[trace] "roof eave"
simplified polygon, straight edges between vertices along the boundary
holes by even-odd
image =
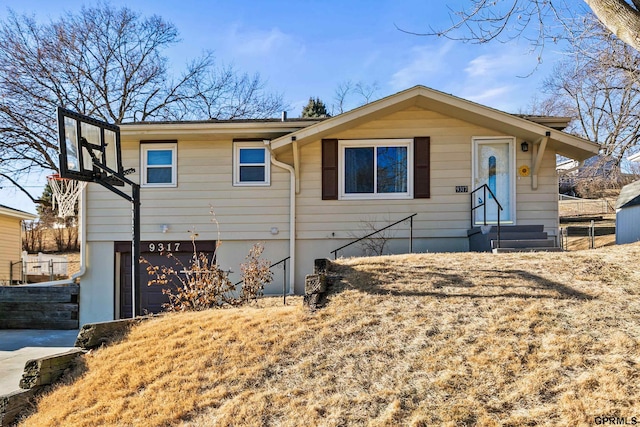
[[[373,119],[377,116],[385,115],[415,105],[486,127],[498,129],[508,134],[534,140],[543,136],[550,132],[551,138],[549,145],[565,156],[578,160],[583,160],[594,155],[599,152],[599,145],[581,138],[560,131],[536,122],[510,114],[422,86],[417,86],[406,90],[305,128],[277,138],[272,141],[272,146],[275,150],[289,144],[295,139],[300,144],[316,140],[362,121]]]
[[[212,134],[225,135],[235,135],[239,133],[259,135],[270,135],[279,136],[293,132],[314,124],[319,121],[305,120],[286,120],[288,121],[270,122],[259,121],[197,122],[151,123],[136,123],[120,125],[121,138],[127,139],[134,138],[142,139],[147,138],[160,138],[167,139],[188,136],[211,136]]]
[[[0,206],[0,214],[2,215],[20,219],[23,220],[32,220],[37,218],[37,215],[22,211],[4,206]]]

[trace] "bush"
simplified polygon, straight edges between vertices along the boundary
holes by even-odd
[[[272,281],[273,276],[270,267],[270,261],[260,258],[264,249],[262,244],[257,243],[253,245],[246,258],[248,261],[240,265],[241,271],[242,285],[239,299],[242,304],[247,304],[256,301],[258,297],[263,295],[264,286]]]

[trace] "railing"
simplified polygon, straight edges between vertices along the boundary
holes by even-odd
[[[282,290],[283,300],[283,304],[286,305],[286,293],[287,271],[287,262],[290,258],[290,256],[287,257],[269,266],[270,270],[271,269],[281,264],[283,264],[283,286]]]
[[[486,210],[487,192],[488,192],[495,202],[497,206],[497,248],[500,248],[501,234],[501,230],[500,213],[503,209],[503,208],[492,191],[486,183],[471,192],[471,228],[473,228],[475,224],[475,210],[483,206],[483,220],[485,227],[487,224],[487,208]],[[474,207],[474,198],[476,193],[481,190],[483,190],[483,197],[481,203]]]
[[[282,290],[283,300],[284,305],[286,305],[286,294],[287,272],[287,262],[290,258],[290,256],[287,257],[277,262],[270,265],[269,267],[270,271],[273,267],[280,266],[278,265],[283,264],[283,286]],[[238,281],[234,286],[238,286],[239,285],[244,281],[242,280]]]
[[[375,231],[369,234],[351,242],[336,249],[330,252],[334,255],[334,259],[337,259],[337,253],[341,250],[352,245],[370,237],[376,234],[386,230],[394,226],[407,220],[410,220],[410,225],[409,248],[409,253],[413,253],[413,218],[418,214],[416,213],[393,223],[385,227]]]

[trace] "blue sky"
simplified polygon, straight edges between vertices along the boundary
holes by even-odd
[[[425,31],[428,26],[443,27],[449,22],[448,5],[454,9],[467,2],[461,0],[442,2],[424,0],[314,1],[207,1],[111,0],[113,6],[126,6],[145,15],[157,14],[176,25],[183,41],[167,53],[176,72],[191,58],[198,57],[204,50],[212,50],[219,64],[232,65],[240,71],[260,74],[270,90],[282,93],[289,106],[289,117],[297,117],[310,97],[320,97],[329,107],[334,101],[334,93],[339,84],[348,80],[379,85],[378,96],[382,97],[420,84],[508,112],[525,112],[532,99],[560,56],[553,45],[545,50],[542,64],[536,69],[537,59],[526,42],[505,44],[473,45],[432,37],[421,37],[400,32],[396,27],[417,32]],[[95,4],[91,1],[3,0],[0,12],[0,19],[4,19],[8,7],[19,13],[33,14],[38,20],[55,20],[65,11],[78,12],[81,6]],[[34,205],[16,190],[6,187],[0,191],[0,204],[35,213]],[[33,177],[29,184],[33,197],[41,196],[46,174],[41,177]]]

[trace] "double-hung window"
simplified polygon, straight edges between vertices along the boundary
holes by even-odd
[[[170,143],[141,143],[142,185],[148,187],[175,187],[177,184],[177,145],[174,141]]]
[[[339,187],[340,199],[370,199],[374,198],[391,199],[413,198],[413,139],[375,139],[373,140],[341,140],[338,147],[339,153]]]
[[[239,186],[266,186],[270,184],[270,155],[266,148],[262,142],[234,142],[234,185]]]

